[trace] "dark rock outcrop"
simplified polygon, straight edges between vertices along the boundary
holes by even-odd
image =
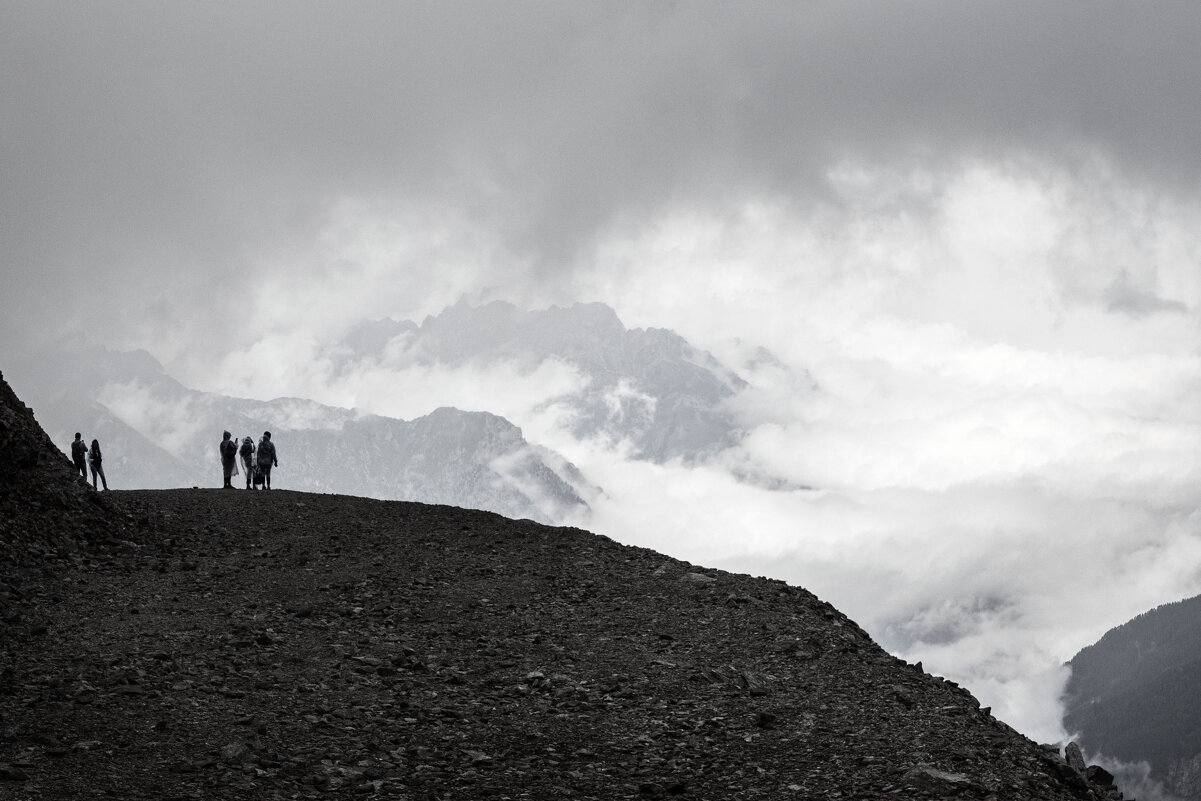
[[[23,404],[0,374],[0,572],[0,580],[43,567],[48,553],[65,553],[112,538],[126,521],[118,519],[108,498],[97,495],[75,471],[73,466],[37,423],[32,410]],[[5,603],[5,593],[0,593],[0,609]]]

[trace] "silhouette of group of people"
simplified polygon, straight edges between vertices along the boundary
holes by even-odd
[[[107,482],[103,468],[103,456],[97,439],[92,439],[90,448],[82,437],[81,433],[77,432],[71,446],[71,453],[74,466],[86,481],[89,466],[91,471],[91,479],[94,490],[98,490],[98,479],[104,490],[108,491]]]
[[[223,468],[224,488],[233,488],[232,477],[236,475],[239,455],[246,478],[246,489],[257,489],[260,484],[264,490],[271,490],[271,469],[278,466],[277,453],[269,431],[265,431],[257,446],[249,435],[240,442],[225,430],[220,447],[220,454]],[[76,432],[70,451],[74,467],[86,481],[90,467],[92,487],[97,490],[102,486],[105,491],[109,490],[103,467],[103,457],[98,440],[93,438],[89,447],[80,432]]]
[[[240,443],[229,431],[224,431],[222,440],[219,447],[223,470],[224,488],[233,488],[232,479],[238,472],[238,461],[240,457],[246,480],[246,489],[258,489],[260,484],[264,490],[271,490],[271,470],[278,465],[276,450],[269,431],[265,431],[257,446],[250,436],[245,436]]]

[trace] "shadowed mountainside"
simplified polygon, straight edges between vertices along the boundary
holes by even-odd
[[[805,590],[776,581],[706,569],[581,531],[449,507],[283,491],[170,490],[91,494],[0,379],[0,443],[31,443],[0,476],[0,507],[6,511],[0,589],[0,798],[315,798],[335,794],[388,799],[649,798],[673,795],[702,799],[850,798],[1113,799],[1121,793],[1086,780],[1083,770],[996,720],[966,690],[886,654],[852,621]]]
[[[1081,744],[1091,752],[1128,763],[1147,762],[1150,779],[1163,783],[1165,789],[1181,799],[1201,799],[1201,595],[1155,608],[1107,632],[1098,642],[1083,649],[1070,661],[1071,677],[1065,689],[1065,727],[1080,734]]]

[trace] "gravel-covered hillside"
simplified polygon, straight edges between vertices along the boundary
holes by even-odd
[[[553,528],[457,508],[283,491],[161,490],[90,495],[51,454],[27,462],[1,485],[6,517],[5,538],[23,545],[3,551],[0,585],[0,799],[279,799],[337,797],[408,799],[698,798],[703,799],[927,798],[1090,799],[1121,797],[993,718],[967,691],[887,655],[851,620],[803,589],[770,580],[706,569],[575,529]],[[33,419],[4,408],[0,437]],[[41,493],[62,491],[65,505],[26,506]]]

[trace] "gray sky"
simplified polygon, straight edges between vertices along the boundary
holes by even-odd
[[[460,242],[474,235],[488,252],[466,246],[460,259],[488,262],[497,285],[546,279],[588,266],[599,240],[683,204],[722,213],[744,200],[766,195],[801,206],[829,197],[829,168],[842,161],[953,170],[960,159],[1036,159],[1075,173],[1100,157],[1131,180],[1192,198],[1198,188],[1201,62],[1194,47],[1201,14],[1195,3],[741,3],[315,3],[95,4],[8,2],[0,8],[2,212],[6,267],[5,338],[18,338],[46,316],[126,340],[169,341],[179,349],[211,331],[224,298],[253,292],[263,279],[322,280],[334,267],[312,255],[341,202],[367,204],[394,220],[403,213],[443,220]]]
[[[323,370],[322,345],[366,317],[422,318],[466,294],[536,307],[585,299],[611,303],[628,326],[668,326],[735,363],[757,344],[819,381],[818,398],[799,392],[786,370],[746,368],[756,390],[744,400],[752,434],[735,459],[824,491],[800,499],[731,486],[723,473],[629,465],[615,454],[578,448],[570,455],[603,479],[619,502],[600,511],[594,527],[681,555],[775,570],[822,593],[895,647],[958,676],[1032,734],[1050,733],[1056,665],[1107,628],[1152,605],[1201,592],[1197,560],[1201,386],[1201,50],[1201,4],[1069,2],[383,3],[9,3],[0,4],[0,360],[56,335],[78,332],[113,348],[147,347],[188,385],[260,398],[294,394],[410,417],[444,401],[478,408],[481,385],[501,412],[570,452],[505,375],[363,374],[336,382]],[[721,513],[680,514],[722,497]]]

